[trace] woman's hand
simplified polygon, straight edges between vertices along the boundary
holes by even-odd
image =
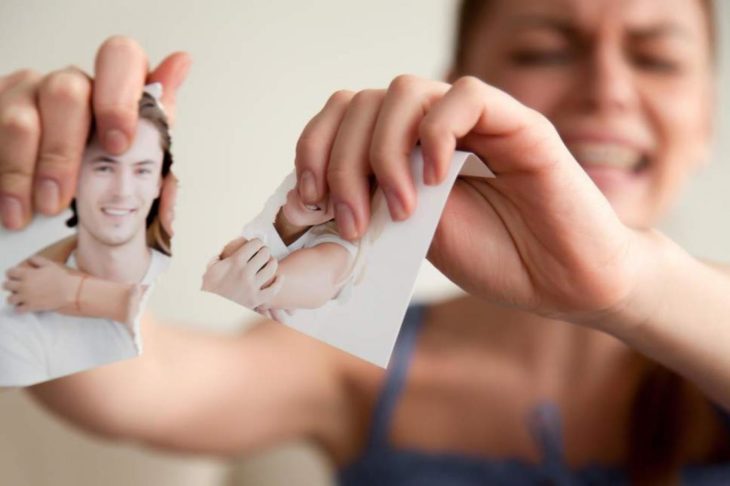
[[[137,105],[146,82],[160,82],[163,86],[162,103],[171,122],[174,117],[176,92],[184,80],[191,60],[185,53],[175,53],[168,56],[153,70],[149,72],[147,56],[137,42],[129,38],[117,36],[108,39],[100,46],[96,57],[94,78],[75,67],[70,67],[42,75],[29,70],[23,70],[0,77],[0,220],[7,229],[20,229],[29,222],[34,211],[53,216],[68,206],[74,194],[79,166],[93,115],[103,148],[113,154],[123,153],[129,146],[135,133],[138,113]]]
[[[7,303],[14,306],[17,312],[62,311],[72,309],[75,305],[78,290],[82,280],[82,274],[40,256],[34,256],[19,265],[8,270],[6,274],[7,278],[3,285],[3,289],[10,291],[11,295],[7,299]]]
[[[272,257],[269,250],[259,239],[249,240],[239,237],[228,244],[220,255],[218,260],[210,264],[203,278],[203,290],[217,294],[251,309],[255,308],[269,302],[281,289],[282,279],[276,276],[279,261]]]
[[[297,146],[297,187],[305,203],[314,204],[327,195],[333,199],[338,227],[345,238],[356,239],[365,232],[369,218],[369,178],[373,173],[379,185],[383,188],[393,220],[407,219],[417,202],[408,157],[419,140],[425,160],[424,179],[428,185],[443,181],[453,152],[457,147],[477,153],[498,177],[494,179],[469,179],[456,181],[429,252],[429,259],[452,280],[474,295],[554,317],[590,320],[624,304],[634,290],[639,269],[639,234],[622,224],[608,202],[566,148],[553,126],[545,117],[497,89],[471,77],[461,78],[452,85],[406,76],[397,77],[387,90],[336,93],[304,129]]]

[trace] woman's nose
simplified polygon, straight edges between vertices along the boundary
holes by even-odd
[[[628,60],[621,50],[617,46],[605,47],[598,46],[585,62],[584,74],[581,80],[582,86],[576,92],[582,93],[582,102],[584,109],[592,111],[609,112],[623,112],[635,108],[638,104],[638,92],[636,84],[637,79]]]

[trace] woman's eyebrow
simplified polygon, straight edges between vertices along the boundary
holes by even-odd
[[[694,37],[689,29],[680,24],[672,22],[667,22],[645,27],[629,28],[629,36],[638,40],[650,40],[665,37],[678,37],[686,40]]]
[[[569,18],[559,16],[543,14],[520,14],[512,17],[510,20],[514,27],[519,28],[546,28],[564,33],[570,35],[574,35],[578,33],[578,29]]]
[[[511,22],[515,28],[546,28],[560,32],[566,35],[578,35],[580,30],[570,18],[551,14],[536,14],[520,14],[512,17]],[[661,37],[673,37],[692,38],[693,36],[690,30],[683,25],[676,22],[668,21],[648,26],[628,27],[630,37],[640,40],[649,40]]]

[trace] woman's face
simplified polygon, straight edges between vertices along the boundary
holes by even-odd
[[[493,4],[483,18],[466,53],[464,66],[457,75],[472,74],[510,93],[522,102],[546,115],[555,125],[569,149],[609,200],[624,222],[634,226],[651,226],[667,208],[681,184],[705,158],[711,132],[711,107],[713,100],[713,72],[707,21],[701,0],[493,0]]]

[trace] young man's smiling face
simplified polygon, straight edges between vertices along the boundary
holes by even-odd
[[[159,196],[161,185],[161,172],[164,153],[161,147],[159,131],[148,120],[140,119],[134,141],[129,150],[120,155],[110,155],[103,150],[95,137],[87,147],[84,155],[75,198],[80,231],[85,231],[100,243],[111,246],[124,245],[146,230],[146,218],[155,199]]]

